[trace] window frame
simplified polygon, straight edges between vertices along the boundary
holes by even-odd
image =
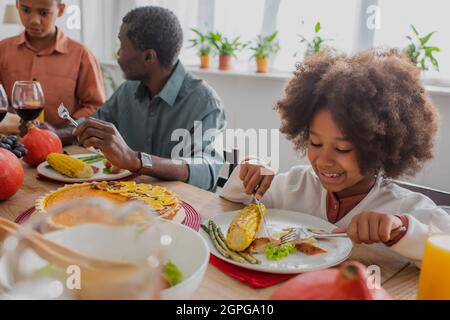
[[[376,28],[372,29],[367,28],[366,24],[369,14],[366,9],[372,5],[378,6],[378,0],[359,0],[355,11],[357,12],[356,23],[357,28],[352,43],[353,52],[360,51],[374,46],[375,40]],[[282,0],[264,0],[264,13],[260,33],[266,35],[271,33],[277,30],[277,21],[280,5]],[[215,27],[214,9],[216,0],[199,0],[199,4],[198,25],[200,30],[207,31],[207,26],[212,26],[213,31]],[[450,87],[450,78],[447,78],[443,75],[434,77],[430,77],[424,74],[423,78],[425,83],[436,86]],[[278,70],[274,70],[275,74]]]

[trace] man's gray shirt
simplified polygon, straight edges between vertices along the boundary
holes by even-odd
[[[138,81],[125,81],[112,96],[92,117],[113,123],[116,127],[130,148],[134,150],[165,158],[183,159],[188,161],[189,171],[189,184],[208,190],[214,190],[222,164],[223,154],[219,144],[211,144],[209,135],[212,129],[216,129],[215,135],[223,133],[226,126],[225,116],[222,102],[215,91],[203,81],[186,72],[182,64],[178,62],[176,68],[160,93],[151,98],[145,85]],[[184,153],[179,151],[184,148]]]

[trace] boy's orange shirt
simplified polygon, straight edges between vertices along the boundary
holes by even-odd
[[[26,41],[25,33],[0,41],[0,81],[3,85],[10,100],[15,81],[25,81],[36,80],[40,82],[45,95],[45,121],[58,128],[68,123],[60,119],[57,114],[57,108],[62,101],[74,118],[86,117],[92,114],[103,104],[105,99],[102,75],[98,64],[92,53],[83,45],[65,36],[58,27],[55,45],[39,52]]]

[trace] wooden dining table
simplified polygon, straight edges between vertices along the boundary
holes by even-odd
[[[416,295],[420,270],[410,261],[397,255],[389,250],[383,250],[363,245],[355,245],[350,255],[350,259],[358,261],[367,266],[378,266],[381,273],[381,285],[389,293],[393,299],[409,300],[416,299]],[[192,297],[192,299],[234,300],[267,299],[281,284],[269,287],[256,289],[250,287],[246,284],[227,275],[214,266],[209,265],[205,276],[201,284]],[[142,176],[135,179],[138,183],[149,183],[161,185],[174,192],[181,199],[192,205],[205,221],[224,212],[241,209],[243,205],[227,201],[215,193],[209,192],[181,182],[175,182],[159,181],[152,177]],[[62,186],[62,183],[38,180],[36,168],[32,168],[24,164],[25,180],[20,190],[11,198],[5,201],[0,201],[0,217],[14,220],[23,212],[33,206],[36,200],[47,193]],[[65,148],[68,154],[86,153],[86,150],[76,146],[70,146]]]

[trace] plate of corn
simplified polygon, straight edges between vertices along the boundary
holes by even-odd
[[[47,156],[47,161],[40,164],[37,168],[37,172],[42,176],[49,179],[61,182],[71,183],[75,183],[97,181],[104,181],[119,180],[129,176],[133,173],[127,170],[112,168],[104,156],[95,154],[88,154],[68,155],[57,153],[52,153]]]
[[[225,261],[244,268],[265,272],[283,274],[293,274],[329,268],[346,260],[350,254],[352,247],[352,242],[348,238],[300,239],[282,244],[280,238],[289,230],[296,227],[309,228],[330,232],[337,227],[333,224],[311,215],[291,211],[265,208],[258,210],[257,204],[252,204],[239,211],[223,213],[205,222],[202,226],[201,235],[207,240],[212,254]],[[263,231],[262,215],[265,215],[266,227]]]

